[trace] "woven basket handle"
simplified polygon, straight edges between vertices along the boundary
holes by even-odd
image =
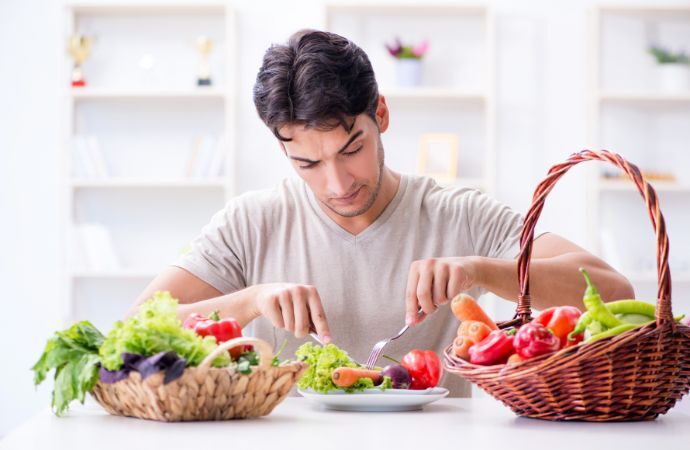
[[[642,176],[638,167],[627,161],[620,155],[604,150],[599,152],[584,150],[570,156],[565,162],[552,167],[547,176],[537,187],[534,193],[532,204],[525,218],[521,238],[521,248],[517,264],[520,293],[515,318],[512,322],[526,323],[531,317],[531,301],[529,291],[529,271],[535,227],[543,208],[546,197],[551,191],[557,182],[571,167],[582,162],[595,160],[609,162],[623,170],[634,183],[646,203],[656,236],[657,250],[658,288],[656,311],[656,322],[659,327],[664,321],[673,323],[673,318],[671,306],[671,277],[668,262],[669,243],[664,219],[660,209],[656,192],[652,187]]]
[[[251,337],[238,337],[222,343],[201,362],[199,368],[205,369],[209,368],[214,359],[224,352],[241,345],[252,345],[258,353],[260,358],[259,367],[263,368],[267,368],[271,366],[273,358],[273,350],[270,344],[263,340]]]

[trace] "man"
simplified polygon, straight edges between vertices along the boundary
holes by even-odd
[[[267,50],[254,87],[254,100],[260,118],[276,136],[282,152],[289,159],[301,180],[285,180],[275,189],[241,195],[216,214],[193,243],[193,250],[157,277],[140,296],[137,305],[157,290],[168,290],[181,301],[179,312],[182,319],[192,312],[209,313],[217,309],[222,317],[235,317],[243,327],[253,321],[254,334],[276,345],[287,339],[286,356],[290,356],[313,327],[323,341],[333,341],[358,361],[365,361],[374,342],[395,334],[405,322],[414,325],[402,338],[390,344],[385,353],[398,358],[413,348],[433,349],[438,353],[453,340],[458,324],[445,303],[464,290],[477,296],[488,290],[506,299],[517,299],[518,289],[515,259],[518,254],[522,217],[480,192],[460,187],[440,187],[432,179],[398,174],[385,165],[381,137],[390,123],[385,97],[379,95],[373,70],[366,54],[352,42],[335,34],[306,30],[293,35],[286,45],[274,45]],[[586,266],[606,300],[634,296],[627,280],[599,259],[555,234],[544,234],[534,241],[530,280],[533,305],[538,308],[564,304],[580,305],[585,285],[577,267]],[[455,395],[468,395],[468,385],[450,374],[441,381]],[[426,315],[416,315],[419,307]]]

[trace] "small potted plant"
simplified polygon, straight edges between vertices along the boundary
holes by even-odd
[[[422,41],[416,45],[403,45],[400,39],[396,38],[393,45],[385,44],[387,50],[396,60],[396,69],[397,81],[400,86],[410,87],[421,85],[421,74],[422,66],[421,64],[423,57],[427,51],[429,45],[427,40]]]
[[[669,91],[680,91],[690,89],[690,58],[684,51],[674,52],[660,46],[653,45],[649,49],[650,54],[654,56],[658,64],[658,70],[659,78],[662,89]]]

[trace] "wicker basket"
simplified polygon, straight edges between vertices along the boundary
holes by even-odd
[[[552,420],[617,421],[652,420],[665,413],[690,389],[690,328],[674,322],[671,307],[671,277],[668,264],[669,245],[663,216],[660,211],[656,193],[641,175],[639,169],[616,154],[605,151],[597,152],[585,150],[570,156],[566,162],[552,167],[547,176],[536,189],[531,207],[525,219],[521,237],[521,250],[518,259],[518,275],[520,291],[516,313],[513,320],[499,324],[501,328],[523,324],[532,319],[529,290],[529,269],[535,225],[543,208],[545,199],[556,183],[571,167],[585,161],[598,160],[612,163],[622,169],[634,182],[646,203],[657,239],[658,295],[655,322],[617,336],[592,343],[568,348],[515,365],[478,366],[453,356],[450,345],[445,351],[444,364],[447,370],[469,380],[503,403],[520,416]]]
[[[240,419],[267,415],[285,398],[291,388],[307,368],[307,363],[294,362],[278,367],[271,366],[273,356],[271,346],[264,341],[247,337],[243,337],[224,342],[205,358],[199,366],[186,369],[181,377],[167,384],[163,384],[163,373],[157,373],[143,380],[138,372],[132,372],[127,379],[111,384],[98,382],[90,394],[111,414],[163,421],[190,421]],[[211,368],[211,363],[220,353],[238,345],[254,345],[260,356],[260,365],[252,368],[251,374],[244,375],[231,368]]]

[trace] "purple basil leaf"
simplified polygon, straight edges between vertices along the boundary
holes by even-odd
[[[179,358],[170,366],[169,366],[165,373],[164,380],[164,384],[167,384],[181,377],[185,369],[186,362],[183,358]]]
[[[100,367],[99,372],[99,377],[100,381],[106,384],[113,384],[122,380],[126,379],[129,375],[130,370],[126,368],[121,369],[116,371],[110,371],[104,368],[105,367]]]
[[[136,370],[140,372],[142,379],[145,379],[157,372],[162,371],[166,371],[177,362],[181,360],[174,351],[170,351],[168,352],[162,352],[144,359],[140,361],[136,368]]]
[[[124,352],[120,355],[123,361],[123,366],[131,369],[135,368],[140,361],[145,358],[144,356],[137,354]]]
[[[151,362],[147,359],[146,359],[137,365],[136,369],[140,374],[142,379],[145,379],[152,375],[156,373],[160,370],[155,364]]]
[[[159,362],[157,364],[161,369],[165,369],[171,366],[181,359],[174,351],[169,351],[160,356]]]
[[[121,369],[116,371],[109,371],[101,366],[99,370],[99,376],[100,380],[107,384],[112,384],[127,378],[132,370],[140,373],[142,379],[145,379],[154,374],[163,371],[164,373],[164,385],[182,376],[186,365],[186,361],[178,356],[174,351],[158,353],[149,357],[132,353],[122,353],[122,358],[124,363]]]

